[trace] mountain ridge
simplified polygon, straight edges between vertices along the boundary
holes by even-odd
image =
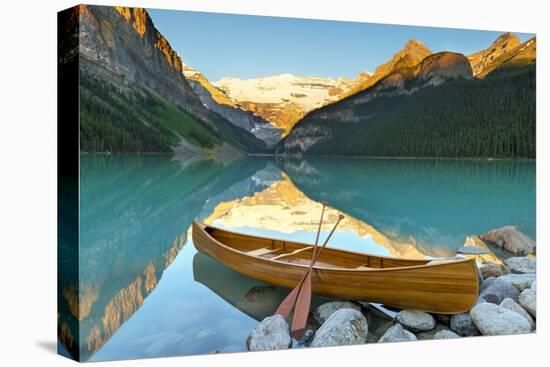
[[[417,66],[400,68],[381,79],[368,88],[344,99],[311,112],[302,119],[277,147],[277,154],[296,155],[309,154],[336,155],[415,156],[427,154],[431,156],[471,156],[512,156],[531,157],[534,153],[534,117],[533,112],[534,94],[533,81],[534,69],[521,64],[504,71],[502,75],[491,77],[486,83],[480,84],[474,79],[470,61],[462,54],[445,51],[428,56]],[[469,150],[455,145],[477,129],[484,134],[500,134],[500,124],[511,126],[514,132],[502,137],[502,141],[508,141],[506,146],[476,147]],[[427,123],[440,124],[439,120],[460,121],[461,117],[457,110],[461,105],[471,127],[460,134],[460,129],[447,131],[437,124],[430,128]],[[414,130],[415,125],[421,128],[422,134],[440,134],[446,138],[439,137],[441,147],[434,146],[432,141],[424,143]],[[531,54],[535,45],[531,42],[515,55],[521,59],[523,53]],[[490,101],[484,108],[496,111],[494,115],[484,112],[483,101]],[[392,139],[403,143],[403,148],[393,146]],[[509,86],[517,84],[527,88],[516,90]],[[525,138],[514,135],[519,131],[525,134]],[[527,115],[517,116],[518,111],[524,111]],[[484,91],[495,95],[484,96]],[[426,101],[427,96],[432,99],[432,103]],[[480,99],[472,100],[473,94]],[[411,125],[407,126],[407,120],[411,120]]]
[[[75,8],[78,13],[80,32],[79,49],[80,67],[86,75],[101,80],[113,96],[112,101],[127,99],[119,108],[117,114],[124,116],[132,111],[129,107],[143,98],[148,98],[150,105],[138,104],[133,108],[143,113],[132,122],[124,118],[104,116],[102,122],[93,116],[103,110],[95,101],[109,96],[93,95],[104,87],[100,85],[89,90],[88,96],[93,108],[84,123],[88,128],[81,138],[90,139],[83,144],[91,149],[123,150],[168,151],[178,146],[185,147],[190,142],[197,147],[196,153],[221,151],[221,146],[226,144],[232,147],[233,155],[245,152],[264,152],[267,148],[265,143],[249,132],[237,126],[206,107],[183,75],[183,64],[180,57],[165,38],[155,27],[146,9],[136,8],[81,5]],[[157,118],[158,113],[147,114],[146,108],[160,108],[158,103],[166,105],[164,111],[172,111],[170,116],[166,115],[162,118]],[[106,129],[116,136],[108,141],[100,129]],[[129,143],[122,146],[115,146],[122,137]],[[177,106],[180,112],[167,105]],[[158,96],[147,96],[151,91]],[[179,118],[174,116],[184,113]],[[208,141],[215,141],[214,146]],[[165,100],[154,102],[159,98]],[[157,140],[152,144],[152,138]]]
[[[289,73],[243,80],[235,77],[225,77],[212,84],[224,91],[232,99],[244,108],[269,121],[276,126],[285,129],[284,137],[288,134],[297,122],[312,111],[330,104],[335,103],[368,88],[387,75],[400,68],[414,66],[433,52],[418,40],[411,39],[385,63],[377,67],[373,73],[366,71],[359,73],[353,80],[344,77],[336,79],[311,76],[296,76]],[[309,84],[314,88],[322,85],[326,93],[321,95],[299,89]],[[277,95],[272,92],[276,89],[280,93]]]

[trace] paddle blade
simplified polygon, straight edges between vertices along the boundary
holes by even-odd
[[[285,319],[287,319],[294,306],[299,293],[301,282],[287,295],[287,296],[281,303],[275,313],[281,315]]]
[[[297,298],[295,307],[293,320],[291,328],[291,334],[296,340],[300,340],[304,333],[307,320],[309,313],[311,301],[311,294],[312,290],[311,285],[311,272],[308,273],[303,283]]]

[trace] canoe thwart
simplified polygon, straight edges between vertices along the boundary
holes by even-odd
[[[305,251],[313,249],[313,247],[303,247],[305,248],[298,249],[292,252],[288,253],[284,253],[271,258],[271,260],[275,260],[286,257],[292,256]]]
[[[271,253],[276,252],[281,250],[281,248],[275,248],[275,249],[271,247],[265,247],[263,248],[257,249],[250,251],[246,251],[247,255],[256,256],[261,256],[266,255]]]

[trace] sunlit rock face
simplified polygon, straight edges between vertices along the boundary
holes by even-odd
[[[473,70],[473,75],[478,78],[483,78],[496,70],[528,65],[536,62],[536,39],[532,38],[523,43],[521,43],[518,37],[510,33],[504,33],[497,38],[488,48],[468,56],[468,58]]]
[[[473,74],[475,76],[481,76],[486,74],[486,69],[490,67],[499,57],[520,45],[520,41],[519,38],[511,33],[504,33],[497,38],[488,48],[467,56],[472,66]]]
[[[403,48],[393,55],[390,60],[376,68],[374,73],[360,82],[356,83],[356,85],[348,91],[347,96],[357,93],[372,86],[380,80],[400,69],[414,67],[427,57],[432,54],[431,50],[419,41],[411,39],[407,42]]]
[[[321,204],[310,199],[294,185],[287,175],[283,174],[282,179],[273,183],[270,187],[253,195],[239,199],[220,203],[206,220],[206,224],[221,221],[224,227],[232,228],[247,227],[276,231],[284,233],[292,233],[300,231],[315,233],[319,225],[319,216],[322,208]],[[386,249],[394,256],[412,258],[424,258],[425,254],[419,251],[412,243],[393,241],[370,225],[330,207],[325,210],[324,220],[321,228],[325,231],[330,231],[337,221],[339,214],[344,214],[346,218],[338,225],[337,232],[352,231],[360,237],[371,237],[375,243]]]
[[[180,58],[162,34],[155,28],[151,19],[145,9],[137,8],[92,6],[81,5],[80,28],[80,57],[82,61],[82,67],[98,76],[111,78],[111,82],[125,83],[123,79],[148,86],[168,100],[178,105],[198,112],[202,107],[201,103],[186,82],[182,74],[182,63]]]
[[[497,38],[488,48],[467,56],[471,64],[474,76],[479,76],[481,77],[487,74],[487,69],[491,67],[499,57],[511,51],[521,43],[518,37],[510,33],[504,33]]]

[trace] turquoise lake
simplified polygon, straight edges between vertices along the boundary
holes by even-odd
[[[80,352],[83,359],[95,361],[224,352],[246,351],[246,337],[261,319],[271,314],[288,291],[269,286],[238,274],[196,251],[191,240],[190,226],[194,219],[239,231],[313,242],[322,200],[332,208],[327,217],[328,224],[339,211],[347,217],[328,245],[386,255],[408,257],[429,257],[452,256],[469,235],[475,235],[506,225],[514,225],[532,238],[536,237],[535,163],[531,161],[317,158],[283,160],[272,157],[245,158],[230,162],[208,160],[182,161],[163,155],[123,156],[83,155],[81,159],[80,228],[80,268],[78,294],[80,301]],[[70,306],[71,291],[69,287],[62,291]],[[71,327],[76,320],[60,320]],[[331,224],[322,228],[325,236]]]

